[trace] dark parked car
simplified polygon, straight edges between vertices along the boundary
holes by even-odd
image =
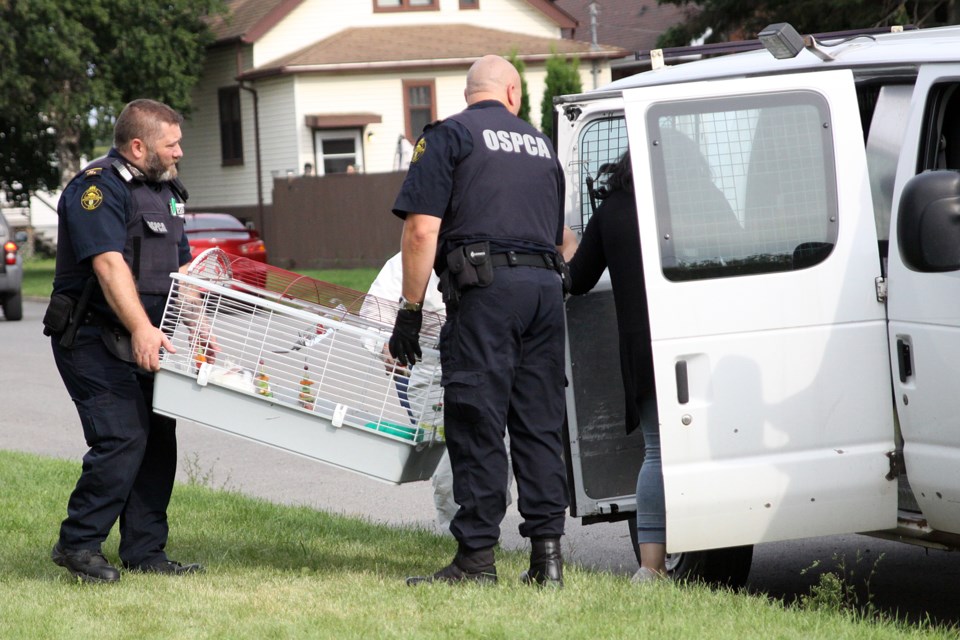
[[[0,212],[0,247],[2,247],[2,260],[0,260],[0,300],[5,318],[9,321],[20,321],[23,315],[22,304],[22,281],[23,273],[21,256],[10,227],[5,217]]]
[[[260,262],[267,263],[266,248],[257,231],[246,226],[233,215],[221,213],[198,213],[185,213],[185,227],[193,258],[195,258],[206,249],[217,247],[228,253]]]

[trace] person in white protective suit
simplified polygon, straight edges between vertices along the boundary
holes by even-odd
[[[453,476],[449,456],[445,450],[432,477],[437,525],[442,533],[450,536],[449,526],[459,507],[453,496]],[[401,254],[398,252],[385,263],[368,290],[368,294],[384,300],[395,301],[401,297],[402,273]],[[399,396],[405,407],[420,405],[416,398],[426,392],[429,382],[418,378],[415,365],[408,379],[397,383]],[[425,311],[438,313],[442,319],[445,315],[445,307],[438,286],[439,280],[435,273],[431,273],[423,305]],[[378,355],[389,364],[394,364],[384,344],[384,349]],[[508,487],[512,482],[512,470],[508,467]],[[375,351],[374,343],[370,341],[365,344],[369,350]],[[512,500],[509,490],[507,496],[507,505],[511,504]],[[392,325],[392,318],[383,318],[386,323]]]

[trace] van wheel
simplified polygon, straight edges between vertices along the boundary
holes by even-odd
[[[670,577],[675,580],[686,581],[701,581],[734,589],[743,588],[746,584],[752,560],[753,545],[691,552],[667,554],[666,564]],[[640,558],[635,517],[627,519],[632,547],[639,566]]]
[[[21,320],[23,316],[22,303],[22,293],[18,291],[18,292],[4,299],[2,305],[5,318],[9,321],[17,321]]]

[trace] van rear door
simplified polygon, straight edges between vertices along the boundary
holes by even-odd
[[[897,483],[887,479],[894,432],[884,305],[878,300],[876,279],[881,272],[862,131],[851,72],[835,71],[639,88],[623,91],[624,112],[634,171],[649,312],[666,493],[668,550],[674,552],[726,547],[802,537],[892,528],[896,522]]]

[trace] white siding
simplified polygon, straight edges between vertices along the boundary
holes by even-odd
[[[440,0],[440,11],[373,12],[373,0],[307,0],[257,42],[253,61],[255,66],[261,66],[326,38],[348,27],[392,26],[397,25],[466,24],[541,37],[556,38],[561,36],[561,29],[544,14],[522,0],[481,0],[480,10],[459,10],[459,0]]]
[[[212,51],[207,60],[204,71],[192,94],[193,112],[183,126],[183,142],[184,156],[180,163],[181,176],[191,194],[188,206],[196,211],[206,206],[256,203],[256,193],[239,193],[232,187],[247,183],[254,183],[254,141],[252,133],[252,111],[247,125],[248,117],[244,108],[243,139],[245,164],[237,167],[223,167],[221,158],[218,89],[235,85],[236,65],[236,55],[234,48],[220,48]],[[247,107],[245,97],[241,91],[241,104]]]
[[[238,166],[222,166],[217,89],[235,85],[236,65],[235,51],[231,49],[217,49],[210,55],[203,75],[193,93],[193,113],[183,127],[184,156],[180,165],[182,177],[191,195],[188,206],[195,210],[213,206],[248,206],[257,204],[256,169],[256,136],[253,95],[247,91],[240,91],[243,137],[243,164]],[[297,128],[295,121],[294,78],[282,78],[258,83],[254,86],[259,96],[260,147],[264,204],[272,202],[272,172],[284,173],[289,169],[296,170],[298,157]]]
[[[441,9],[450,12],[446,15],[453,18],[447,22],[462,23],[504,31],[515,32],[537,37],[558,38],[562,36],[560,27],[543,13],[524,1],[512,0],[480,0],[480,10],[459,11],[459,0],[441,0]]]
[[[367,112],[379,115],[383,122],[367,126],[362,139],[365,170],[372,173],[395,171],[398,137],[405,132],[402,81],[434,79],[438,119],[446,117],[464,109],[463,92],[466,68],[379,74],[282,76],[249,84],[259,95],[261,174],[264,204],[272,203],[273,178],[292,172],[299,175],[305,162],[316,163],[312,131],[305,124],[305,115]],[[184,156],[180,166],[185,183],[191,192],[190,209],[218,206],[253,206],[257,205],[256,146],[252,93],[241,90],[244,164],[224,167],[221,160],[217,89],[234,85],[237,72],[236,49],[221,47],[210,52],[203,75],[193,93],[194,112],[184,126]],[[449,23],[460,22],[557,38],[560,30],[542,14],[520,0],[481,0],[481,10],[459,11],[459,0],[441,0],[440,12],[372,13],[372,0],[308,0],[256,45],[257,62],[301,48],[349,25]],[[545,77],[544,64],[527,65],[525,76],[530,97],[531,120],[538,127]],[[592,88],[591,62],[581,61],[580,68],[584,91]],[[254,55],[252,46],[243,48],[242,67],[250,69]],[[604,60],[598,82],[603,85],[610,81],[609,63]]]
[[[369,174],[394,171],[398,140],[405,130],[403,106],[403,80],[435,80],[438,118],[445,117],[463,109],[464,70],[445,70],[439,73],[418,73],[366,75],[353,77],[325,76],[302,76],[297,83],[297,125],[300,141],[300,167],[306,162],[315,162],[311,131],[305,124],[305,114],[332,114],[350,112],[374,113],[381,116],[382,122],[366,126],[364,139],[365,169]]]
[[[465,69],[445,69],[434,72],[366,75],[351,77],[329,76],[301,76],[297,82],[296,126],[298,133],[299,160],[293,165],[301,168],[306,161],[316,164],[311,130],[305,125],[305,116],[309,114],[331,114],[351,112],[373,113],[382,116],[382,122],[366,126],[364,140],[365,171],[372,173],[395,171],[398,139],[405,131],[402,84],[404,80],[435,80],[437,117],[443,118],[461,111],[465,106],[463,92],[465,81]],[[530,114],[533,125],[539,127],[541,103],[545,86],[545,65],[528,65],[524,74],[530,96]],[[590,62],[580,62],[581,79],[584,90],[590,90],[592,83]],[[601,66],[600,83],[609,82],[610,74],[609,66],[605,61]]]
[[[300,173],[303,165],[299,161],[298,125],[302,125],[302,120],[296,120],[295,78],[286,76],[256,84],[259,96],[260,135],[264,204],[272,204],[273,177],[281,177],[290,173],[296,175]]]

